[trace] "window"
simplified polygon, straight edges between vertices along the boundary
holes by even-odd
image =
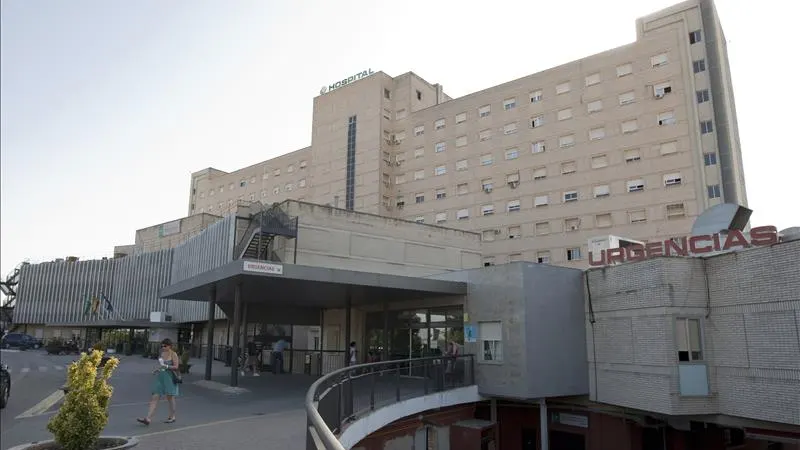
[[[593,188],[593,195],[595,198],[599,198],[606,197],[610,195],[610,190],[609,185],[598,185]]]
[[[654,97],[658,98],[662,98],[667,94],[671,93],[672,89],[671,88],[671,84],[668,82],[664,82],[653,85],[653,93]]]
[[[627,188],[628,192],[636,192],[643,191],[644,189],[644,180],[642,179],[636,179],[632,180],[627,181]]]
[[[704,159],[704,164],[707,166],[716,165],[717,163],[717,156],[715,152],[710,152],[712,153],[706,153],[703,155]]]
[[[262,190],[261,192],[261,196],[262,198],[266,198],[268,195],[268,194],[266,190]],[[302,179],[301,181],[303,181]]]
[[[666,112],[662,112],[657,115],[657,122],[659,126],[665,126],[674,125],[676,122],[673,111],[668,111]]]
[[[491,165],[493,162],[493,155],[489,154],[485,154],[480,157],[480,164],[483,166]]]
[[[425,178],[425,171],[423,170],[418,170],[414,172],[414,180],[421,180]]]
[[[550,252],[548,251],[541,251],[537,252],[537,263],[544,264],[548,264],[550,261]]]
[[[520,176],[518,172],[514,172],[506,175],[506,183],[513,186],[510,187],[516,187],[518,184],[520,180]]]
[[[595,222],[597,227],[601,228],[608,227],[612,227],[612,217],[610,213],[602,213],[604,214],[599,214],[595,216]]]
[[[301,162],[300,160],[299,166],[302,170],[303,169],[307,167],[307,162],[306,160],[302,160]]]
[[[413,131],[415,136],[420,136],[424,134],[424,125],[418,125],[420,126],[416,126]]]
[[[419,147],[414,150],[414,159],[423,157],[425,152],[424,147]]]
[[[478,114],[480,118],[488,117],[491,113],[491,107],[490,105],[486,105],[481,107],[478,109]]]
[[[534,227],[536,235],[546,235],[550,233],[551,231],[550,227],[550,223],[545,221],[546,222],[540,222],[536,223]]]
[[[398,143],[403,141],[406,137],[406,133],[403,131],[399,132],[394,135],[395,142],[396,140]]]
[[[413,220],[417,223],[419,223],[421,224],[425,222],[425,220],[423,216],[418,216]]]
[[[623,134],[627,134],[632,133],[638,130],[638,123],[636,119],[631,119],[633,120],[629,120],[622,122],[621,126],[621,130]]]
[[[503,102],[503,109],[507,111],[512,109],[516,107],[516,99],[514,98],[508,98],[510,99],[505,99]]]
[[[455,116],[455,123],[458,124],[465,122],[467,119],[467,114],[465,111],[464,113],[460,113]]]
[[[391,92],[390,90],[385,88],[384,91],[384,95],[385,99],[391,99]]]
[[[704,59],[700,59],[700,60],[693,61],[693,72],[696,73],[700,73],[706,70],[706,67]]]
[[[577,231],[581,226],[581,219],[580,219],[576,217],[572,217],[568,219],[564,219],[564,230],[567,231]]]
[[[435,153],[440,153],[445,151],[446,149],[446,143],[444,142],[439,142],[435,144],[435,149],[434,147]]]
[[[708,198],[711,199],[720,198],[721,196],[721,192],[719,183],[714,185],[711,185],[707,186]]]
[[[457,195],[463,195],[468,194],[469,190],[469,186],[468,183],[462,183],[457,185],[456,190]]]
[[[603,108],[602,100],[597,100],[595,101],[589,102],[587,105],[587,113],[590,113],[589,114],[601,111]]]
[[[529,94],[530,102],[531,103],[536,103],[541,102],[543,97],[542,95],[542,91],[541,90],[537,90],[535,91],[534,91]]]
[[[437,223],[437,224],[446,222],[447,218],[447,213],[445,212],[440,212],[442,213],[437,213],[435,216],[435,223]]]
[[[651,66],[655,68],[656,67],[662,66],[668,64],[669,61],[667,53],[662,53],[651,57]]]
[[[504,134],[507,135],[513,134],[517,132],[517,124],[518,123],[515,122],[504,125],[503,130]]]
[[[541,153],[545,151],[545,142],[543,141],[538,141],[531,144],[531,152],[535,154],[536,153]]]
[[[416,94],[417,100],[421,101],[423,97],[422,91],[416,90]]]
[[[703,361],[703,356],[700,322],[700,319],[684,318],[678,318],[676,321],[676,341],[678,348],[678,362]]]
[[[406,176],[403,174],[395,177],[395,184],[397,185],[404,184],[406,181]]]
[[[571,119],[573,117],[572,110],[571,108],[567,108],[565,109],[559,110],[557,114],[557,119],[560,121]]]
[[[306,187],[306,179],[301,179],[298,181],[298,185],[301,189],[302,188]]]
[[[556,94],[564,94],[569,92],[571,88],[570,87],[570,82],[565,82],[558,84],[556,87]]]
[[[434,122],[434,126],[435,130],[440,130],[445,128],[446,126],[446,119],[442,118],[443,119],[439,119]]]
[[[255,183],[256,181],[256,177],[254,176],[250,178],[250,183]],[[289,169],[290,172],[293,171],[293,166],[290,165],[289,167],[290,171]]]
[[[519,226],[510,226],[508,229],[508,238],[511,239],[519,239],[521,236],[521,227]]]
[[[509,255],[509,261],[510,263],[522,261],[522,254],[518,253],[514,253]]]
[[[559,137],[559,147],[562,148],[566,148],[574,146],[575,142],[575,138],[574,135],[565,135],[567,136],[563,136]]]
[[[685,216],[685,208],[683,203],[676,203],[674,204],[670,204],[666,205],[666,216],[668,219],[672,219]]]
[[[235,188],[235,184],[233,183],[232,182],[229,186],[229,189],[232,190]]]
[[[710,93],[708,89],[701,89],[703,90],[696,91],[696,95],[697,103],[699,104],[707,102],[710,100]]]
[[[515,212],[520,210],[520,200],[512,200],[507,203],[507,211],[510,212]]]
[[[455,142],[455,146],[458,148],[466,146],[468,142],[467,137],[468,136],[464,135],[456,138]]]
[[[444,188],[440,188],[435,190],[435,198],[438,200],[445,199],[447,195],[446,193],[446,189]]]
[[[540,127],[544,124],[544,117],[542,114],[531,119],[531,128],[535,128]]]
[[[576,191],[567,191],[563,193],[563,200],[565,203],[568,202],[577,201],[578,199],[578,192]]]
[[[605,131],[604,127],[600,127],[598,128],[590,129],[589,132],[589,140],[591,141],[603,139],[605,136]]]
[[[545,206],[549,204],[549,196],[547,195],[542,195],[540,196],[536,196],[534,199],[534,206],[536,207]]]
[[[403,209],[405,205],[404,197],[403,196],[399,196],[396,198],[396,202],[395,204],[398,209]]]
[[[400,109],[395,112],[395,116],[396,120],[400,120],[405,118],[407,115],[407,113],[405,109]]]
[[[241,180],[239,184],[240,187],[245,187],[247,183],[246,180]]]
[[[456,216],[458,220],[464,220],[469,218],[469,210],[467,209],[460,209],[459,211],[458,209]]]
[[[518,149],[516,148],[512,148],[505,151],[505,158],[506,160],[510,160],[517,159],[519,155]]]
[[[273,194],[276,195],[280,193],[280,188],[279,186],[275,186],[273,189]],[[229,204],[232,204],[233,201],[231,200],[230,199]]]
[[[492,130],[490,129],[486,129],[479,132],[479,141],[486,141],[492,138]]]
[[[546,167],[539,167],[533,169],[533,173],[532,176],[534,180],[542,180],[546,178],[547,176],[547,172]]]
[[[700,42],[701,42],[702,38],[701,32],[700,30],[696,30],[689,33],[689,38],[690,44],[694,44]]]
[[[481,185],[482,190],[486,192],[491,192],[493,188],[493,183],[491,178],[487,179],[482,180]]]
[[[591,166],[594,170],[595,169],[603,168],[608,166],[608,159],[606,155],[596,155],[591,158]]]
[[[250,194],[249,197],[248,197],[250,201],[254,201],[255,199],[255,194]],[[288,185],[287,187],[288,187],[292,185]],[[290,190],[292,189],[288,189],[286,190]],[[202,210],[201,211],[202,213]]]
[[[488,205],[483,205],[481,208],[481,214],[484,216],[493,215],[495,210],[494,205],[490,204]]]
[[[418,193],[416,194],[415,195],[415,203],[419,204],[424,203],[425,198],[424,193]]]
[[[566,257],[567,261],[573,261],[580,260],[581,258],[581,249],[578,247],[573,247],[575,248],[570,248],[566,249]]]
[[[434,170],[435,176],[440,176],[446,174],[446,166],[444,165],[439,165],[441,166],[436,166]]]
[[[662,143],[659,148],[660,153],[662,156],[677,153],[677,142],[675,141],[671,141],[673,142]]]
[[[502,343],[502,329],[501,322],[498,321],[494,322],[478,322],[478,332],[480,343],[480,351],[479,355],[480,361],[487,362],[503,362]]]
[[[455,167],[456,167],[456,171],[464,171],[468,169],[468,160],[464,159],[465,160],[461,160],[457,161]]]
[[[633,72],[633,68],[631,63],[625,63],[627,64],[623,64],[616,67],[616,72],[618,77],[622,77],[628,75],[629,75]]]
[[[495,241],[495,234],[496,236],[495,230],[484,230],[482,233],[482,241],[486,242],[490,242]]]
[[[623,93],[618,96],[619,103],[620,105],[624,105],[631,104],[635,102],[635,92],[633,91],[630,91]]]
[[[495,258],[493,257],[484,257],[483,260],[483,266],[486,267],[494,266],[495,264]]]
[[[576,165],[574,161],[569,161],[561,164],[561,173],[564,174],[568,174],[575,173],[576,171]]]
[[[682,182],[681,172],[678,172],[673,173],[665,174],[663,178],[665,186],[671,186],[680,185]]]
[[[705,121],[701,121],[700,124],[701,134],[707,134],[713,132],[713,124],[711,120],[707,120]]]
[[[646,222],[646,211],[643,209],[640,210],[636,210],[628,212],[630,223],[641,223]]]
[[[641,155],[639,149],[630,149],[624,151],[624,159],[626,163],[628,163],[637,162],[641,160]]]
[[[586,76],[585,80],[585,84],[587,87],[590,86],[598,84],[601,82],[601,77],[600,73],[596,73]]]

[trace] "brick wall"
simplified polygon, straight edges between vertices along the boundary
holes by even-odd
[[[800,342],[797,331],[800,326],[800,241],[706,258],[661,258],[588,271],[589,284],[587,310],[587,343],[591,398],[599,402],[673,415],[702,414],[719,414],[784,423],[800,424]],[[684,397],[679,395],[679,385],[675,317],[689,315],[702,319],[704,360],[708,363],[710,395],[706,397]]]

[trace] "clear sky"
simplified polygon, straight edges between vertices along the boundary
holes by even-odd
[[[2,185],[0,243],[2,277],[25,259],[37,262],[70,255],[91,258],[110,256],[114,245],[134,243],[134,230],[185,216],[187,211],[190,173],[208,166],[231,171],[310,144],[312,101],[322,85],[369,67],[395,76],[411,70],[456,97],[634,41],[636,18],[678,2],[674,0],[564,0],[548,2],[505,0],[490,2],[351,0],[343,1],[205,0],[2,0],[1,120],[0,139]],[[796,80],[791,55],[796,53],[795,16],[791,2],[764,2],[716,0],[728,41],[753,224],[773,224],[781,228],[800,224],[796,182],[799,161],[794,136]]]

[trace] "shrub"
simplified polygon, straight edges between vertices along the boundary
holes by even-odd
[[[106,350],[102,342],[97,342],[99,343],[94,344],[92,348],[96,351],[105,352]]]
[[[95,350],[90,354],[82,353],[80,359],[74,362],[68,367],[67,384],[67,391],[65,399],[58,412],[48,423],[47,428],[54,436],[56,442],[65,450],[83,450],[93,448],[98,440],[108,421],[108,405],[114,389],[107,383],[120,361],[116,358],[109,358],[102,371],[98,376],[98,366],[103,356],[103,352]]]

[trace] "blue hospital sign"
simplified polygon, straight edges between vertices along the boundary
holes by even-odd
[[[465,325],[464,328],[464,341],[472,343],[477,341],[477,336],[476,329],[474,325]]]

